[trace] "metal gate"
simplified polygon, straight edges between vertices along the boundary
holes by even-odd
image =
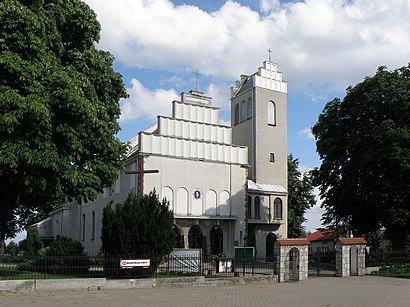
[[[300,259],[299,254],[299,250],[296,248],[292,248],[289,253],[289,281],[299,281],[299,271],[300,265],[299,261]]]
[[[309,277],[331,276],[335,276],[336,272],[336,256],[335,252],[317,252],[309,254],[309,263],[308,267],[309,269],[308,273]]]

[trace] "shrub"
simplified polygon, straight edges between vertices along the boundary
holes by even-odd
[[[83,250],[82,244],[78,241],[68,237],[58,235],[51,245],[42,251],[45,255],[37,260],[34,264],[38,271],[42,271],[50,273],[65,274],[79,274],[87,272],[91,263]]]

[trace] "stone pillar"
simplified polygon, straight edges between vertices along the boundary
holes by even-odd
[[[300,258],[299,267],[299,280],[307,280],[308,278],[308,245],[304,245],[299,247],[299,260]]]
[[[293,248],[298,250],[298,262],[295,267],[298,271],[297,280],[301,281],[308,279],[308,252],[309,240],[305,239],[278,239],[274,247],[274,253],[276,273],[278,276],[278,282],[288,282],[290,279],[290,271],[289,267],[290,263],[290,254]]]
[[[339,242],[336,242],[336,276],[341,277],[350,276],[350,246],[348,245],[343,245],[342,242],[338,241]]]
[[[366,256],[366,246],[364,245],[359,245],[357,246],[358,250],[358,276],[362,276],[366,275],[365,254]]]
[[[367,242],[363,238],[360,237],[356,238],[339,238],[339,239],[335,246],[336,252],[336,276],[340,277],[351,276],[351,265],[357,266],[357,275],[360,276],[365,275],[366,271],[365,266],[365,246]],[[357,256],[352,258],[358,263],[350,263],[351,259],[351,252],[353,246],[353,251],[357,251]]]

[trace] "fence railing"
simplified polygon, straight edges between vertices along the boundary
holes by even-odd
[[[410,263],[410,252],[408,251],[371,251],[370,253],[366,254],[366,267],[389,265],[393,265],[408,264]]]
[[[275,275],[273,258],[255,258],[235,260],[231,258],[227,258],[192,256],[178,256],[170,255],[163,257],[133,257],[105,256],[100,254],[90,256],[41,256],[34,257],[30,256],[0,257],[0,280],[20,279],[55,279],[78,278],[92,278],[103,277],[115,279],[122,278],[153,278],[172,277],[191,276],[220,277]]]

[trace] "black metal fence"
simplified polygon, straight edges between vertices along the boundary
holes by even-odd
[[[223,277],[267,275],[275,274],[273,259],[261,258],[242,259],[237,261],[231,258],[227,258],[192,256],[181,256],[169,255],[161,258],[157,257],[132,257],[106,256],[100,254],[89,256],[44,256],[40,257],[20,256],[13,257],[9,256],[0,257],[0,280],[21,279],[56,279],[79,278],[93,278],[102,277],[115,279],[124,278],[152,278],[194,276],[202,276],[214,278]]]
[[[387,251],[382,250],[378,251],[370,251],[372,252],[366,254],[366,267],[383,266],[395,265],[399,264],[409,264],[410,262],[410,251]]]

